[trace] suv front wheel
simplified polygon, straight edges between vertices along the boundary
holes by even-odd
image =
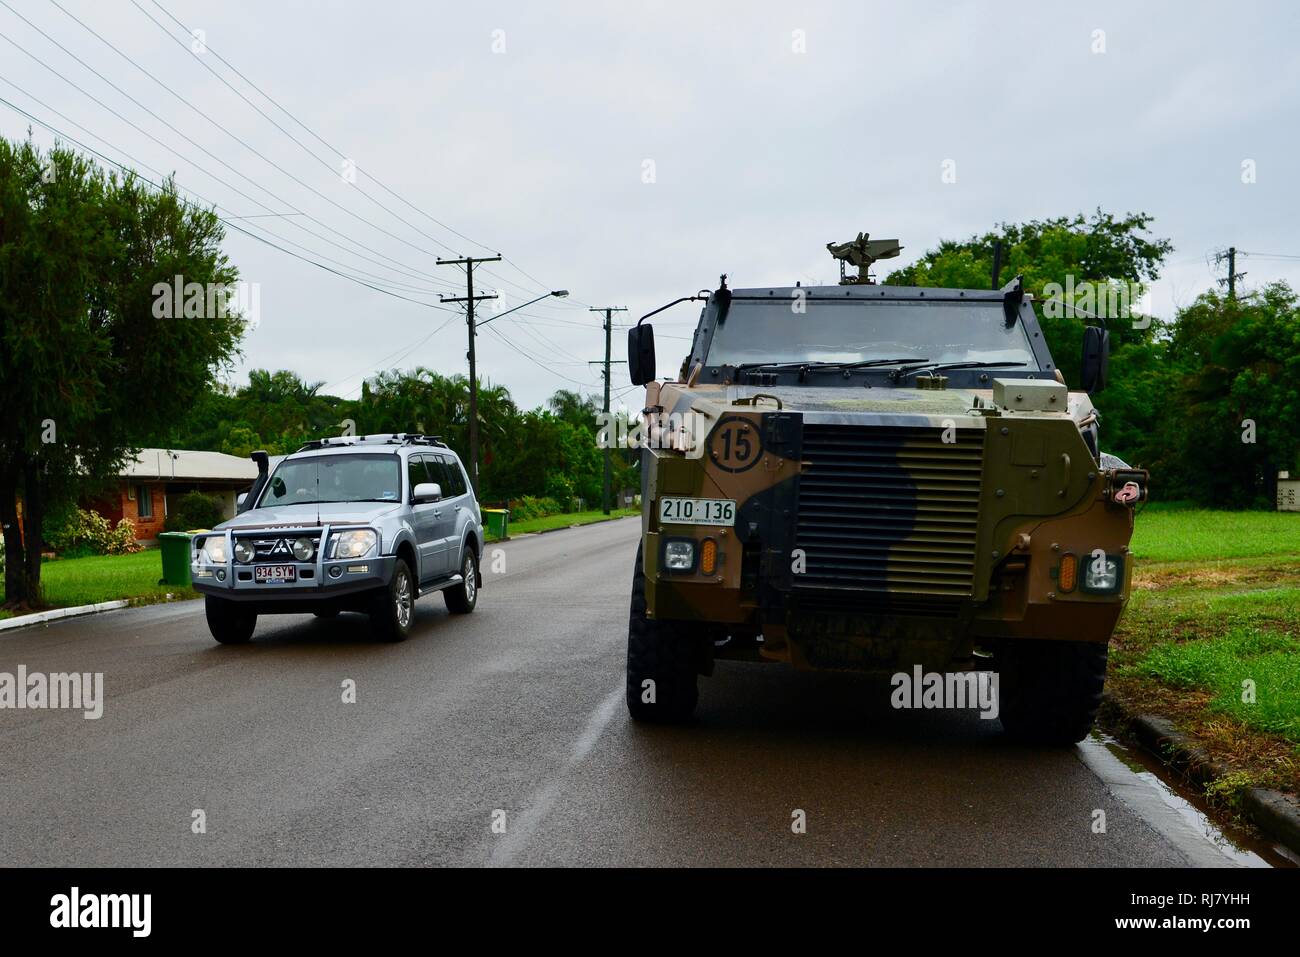
[[[242,610],[236,603],[229,600],[207,595],[204,599],[206,621],[213,638],[222,644],[244,644],[250,640],[256,625],[257,617],[255,613]]]
[[[372,632],[382,641],[399,642],[404,640],[409,636],[414,614],[415,590],[413,577],[409,566],[405,560],[400,558],[395,561],[393,575],[388,587],[379,591],[374,596],[369,614]]]

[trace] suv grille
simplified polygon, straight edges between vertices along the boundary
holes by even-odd
[[[794,588],[962,598],[972,595],[979,514],[984,430],[957,430],[955,443],[942,443],[940,428],[804,425],[802,458],[809,464],[799,480],[796,546],[805,553],[806,571],[794,576]]]
[[[309,532],[304,534],[278,537],[239,535],[235,540],[242,540],[253,548],[255,554],[248,562],[294,562],[298,561],[293,554],[292,545],[298,538],[307,537],[313,542],[313,561],[320,544],[320,532]]]

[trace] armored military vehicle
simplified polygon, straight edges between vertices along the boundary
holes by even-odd
[[[1000,722],[1011,736],[1042,742],[1078,742],[1092,726],[1104,683],[1108,642],[1126,601],[1133,569],[1129,547],[1136,505],[1147,496],[1148,474],[1100,451],[1097,413],[1089,397],[1106,385],[1109,341],[1103,326],[1085,327],[1082,391],[1068,391],[1019,279],[997,290],[895,287],[870,282],[870,263],[897,254],[898,243],[860,237],[830,251],[859,270],[835,286],[729,289],[726,284],[654,310],[629,330],[629,369],[634,383],[646,385],[642,463],[643,537],[634,568],[627,659],[627,703],[635,719],[681,721],[694,713],[698,675],[711,673],[714,659],[784,662],[798,668],[893,673],[989,672],[997,677]],[[657,381],[652,315],[686,301],[704,302],[689,352],[674,381]]]

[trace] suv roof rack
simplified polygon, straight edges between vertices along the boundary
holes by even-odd
[[[417,444],[448,448],[440,436],[417,433],[381,433],[361,436],[341,436],[329,437],[308,441],[296,450],[295,453],[314,449],[365,444],[380,444],[401,446]]]

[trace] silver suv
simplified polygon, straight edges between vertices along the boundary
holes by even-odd
[[[260,473],[251,490],[239,499],[239,515],[193,540],[192,581],[204,596],[207,623],[215,640],[231,645],[250,641],[259,614],[306,613],[330,618],[344,611],[366,612],[377,637],[398,642],[409,636],[415,598],[441,590],[451,613],[473,612],[482,580],[479,562],[484,543],[479,506],[458,456],[436,437],[403,433],[324,439],[309,443],[278,462],[272,473],[266,452],[252,453]]]

